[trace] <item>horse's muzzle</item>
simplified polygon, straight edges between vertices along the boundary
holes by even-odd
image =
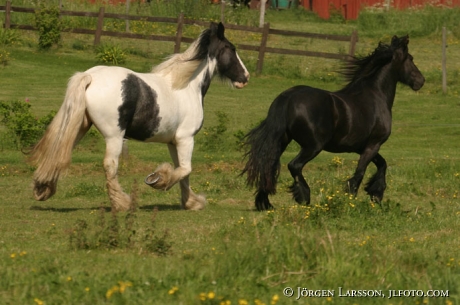
[[[238,89],[242,89],[243,88],[247,85],[248,81],[249,81],[250,75],[247,71],[244,76],[245,76],[245,81],[243,82],[233,81],[233,85]]]
[[[233,82],[234,87],[238,88],[236,89],[241,89],[245,87],[246,86],[248,82],[243,82],[245,83],[239,82]]]
[[[415,76],[417,77],[413,77],[414,80],[412,85],[410,86],[412,90],[416,91],[420,90],[423,86],[425,82],[425,80],[424,76],[420,73],[417,73],[419,74]]]
[[[423,76],[422,79],[418,80],[412,85],[412,89],[415,91],[416,91],[420,90],[423,86],[425,82],[425,78]]]

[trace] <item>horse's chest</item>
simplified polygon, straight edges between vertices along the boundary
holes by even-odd
[[[326,146],[326,150],[334,152],[353,152],[360,151],[370,143],[382,143],[387,140],[391,132],[391,117],[387,119],[382,119],[381,117],[369,116],[355,116],[343,121],[337,125],[332,139]]]

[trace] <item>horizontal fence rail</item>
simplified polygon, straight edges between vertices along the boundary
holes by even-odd
[[[258,58],[256,71],[257,75],[262,73],[265,53],[269,53],[291,55],[317,57],[332,59],[344,60],[350,57],[354,56],[357,42],[358,42],[358,34],[356,30],[350,35],[333,35],[312,33],[293,31],[274,29],[270,28],[270,24],[266,23],[262,28],[236,25],[232,24],[224,24],[227,29],[248,32],[260,33],[262,35],[260,45],[237,44],[239,49],[258,52]],[[178,18],[142,16],[136,16],[124,14],[105,13],[105,8],[101,7],[98,12],[84,12],[61,10],[59,15],[64,16],[91,17],[97,18],[97,24],[96,29],[85,29],[81,28],[63,29],[61,31],[70,33],[94,35],[94,45],[100,44],[101,36],[107,36],[134,39],[141,39],[174,42],[174,53],[180,52],[180,46],[182,42],[187,43],[193,42],[195,38],[191,38],[182,36],[184,25],[193,25],[208,26],[209,22],[184,18],[183,14],[180,14]],[[331,53],[280,48],[275,48],[267,46],[268,39],[269,35],[279,35],[290,37],[310,38],[346,42],[350,42],[349,50],[348,54]],[[171,36],[139,34],[124,32],[107,31],[103,29],[104,19],[106,18],[163,23],[172,23],[177,24],[176,36]],[[35,13],[35,9],[21,7],[11,6],[11,2],[7,1],[5,6],[0,6],[0,10],[5,11],[5,22],[3,25],[5,29],[11,29],[28,30],[37,31],[36,27],[31,25],[11,24],[11,13]]]

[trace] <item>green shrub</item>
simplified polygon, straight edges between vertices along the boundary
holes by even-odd
[[[19,149],[33,145],[43,134],[47,126],[52,120],[55,114],[54,110],[47,115],[39,119],[34,116],[30,111],[31,105],[27,102],[14,101],[12,102],[0,102],[0,123],[6,127],[9,134],[13,137],[13,141],[17,149]]]
[[[96,48],[96,59],[100,62],[106,64],[111,64],[115,65],[124,64],[126,61],[126,52],[121,48],[117,46],[103,45],[101,45]]]
[[[204,137],[203,148],[207,150],[223,150],[223,146],[225,141],[225,132],[227,131],[227,127],[229,120],[228,114],[222,111],[217,111],[215,112],[218,121],[216,125],[208,127],[205,127],[203,133]]]
[[[0,65],[5,66],[7,65],[10,59],[9,55],[11,54],[5,50],[0,49]]]
[[[89,44],[88,46],[84,41],[80,40],[76,39],[78,40],[75,40],[72,44],[72,49],[77,50],[87,50],[89,48]]]
[[[35,12],[35,22],[38,29],[39,35],[39,49],[48,49],[55,44],[59,43],[61,39],[61,34],[62,24],[59,18],[59,7],[48,7],[50,8],[43,7]]]
[[[10,29],[6,29],[0,28],[0,45],[12,45],[15,43],[19,41],[19,34],[15,31]]]

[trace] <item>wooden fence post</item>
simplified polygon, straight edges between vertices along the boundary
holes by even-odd
[[[130,23],[129,19],[126,19],[125,22],[125,31],[128,32],[130,31]],[[129,15],[130,5],[130,0],[126,0],[125,5],[126,3],[126,15]]]
[[[122,150],[122,151],[121,155],[122,159],[127,160],[129,157],[128,141],[127,139],[123,139]]]
[[[260,5],[259,22],[259,27],[261,28],[263,27],[265,23],[264,20],[266,8],[266,1],[264,0],[260,0]]]
[[[447,92],[447,80],[446,61],[446,51],[447,43],[446,27],[443,27],[442,30],[442,89],[444,94],[448,93]]]
[[[357,30],[353,30],[350,41],[349,56],[350,58],[354,57],[354,56],[356,49],[356,44],[358,40],[358,35]]]
[[[104,7],[100,7],[98,16],[97,27],[95,33],[94,45],[99,45],[102,33],[103,27],[104,17],[105,9]]]
[[[225,10],[226,2],[225,0],[221,0],[221,10],[220,19],[222,23],[225,23]]]
[[[178,22],[177,28],[175,40],[174,51],[174,53],[180,53],[180,48],[183,30],[184,19],[184,15],[185,14],[181,13],[178,18],[177,24]]]
[[[11,15],[10,17],[11,11],[11,3],[12,2],[8,1],[6,3],[5,15],[5,29],[10,29],[11,19]]]
[[[266,47],[269,33],[270,25],[269,23],[265,23],[263,29],[261,43],[259,50],[258,59],[257,63],[256,74],[261,74],[263,69],[263,64]]]

